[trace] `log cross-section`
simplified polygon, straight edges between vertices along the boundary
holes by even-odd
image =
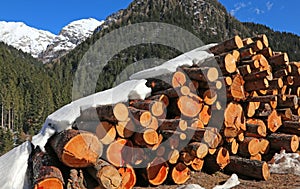
[[[82,168],[94,165],[97,161],[98,157],[102,156],[103,148],[103,144],[99,140],[95,134],[89,132],[76,130],[66,130],[53,136],[50,140],[50,143],[52,147],[61,161],[66,165],[70,167],[78,168]]]

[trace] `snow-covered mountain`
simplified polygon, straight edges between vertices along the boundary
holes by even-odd
[[[32,55],[34,58],[39,58],[45,62],[47,62],[53,59],[57,58],[73,49],[82,42],[92,35],[94,30],[104,22],[92,18],[88,18],[90,19],[85,19],[74,21],[64,27],[58,35],[52,34],[51,32],[40,30],[30,27],[25,24],[21,22],[10,22],[0,21],[0,41],[5,43]]]
[[[39,30],[28,26],[21,22],[9,22],[1,21],[0,24],[0,41],[1,41],[18,49],[22,50],[24,52],[29,53],[34,57],[38,57],[38,56],[41,52],[45,51],[48,45],[54,41],[55,37],[57,36],[47,31]]]
[[[63,28],[59,34],[55,38],[52,42],[43,53],[40,54],[39,57],[41,59],[45,62],[55,59],[65,54],[76,47],[78,45],[91,36],[96,28],[103,24],[103,21],[99,21],[92,18],[88,18],[90,19],[85,19],[79,20],[72,22]]]

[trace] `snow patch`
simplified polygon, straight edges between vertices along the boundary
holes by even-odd
[[[177,188],[178,189],[206,189],[197,184],[190,184],[188,185],[184,185]]]
[[[1,188],[8,189],[19,189],[23,188],[25,189],[30,188],[29,185],[28,181],[26,177],[26,173],[28,165],[27,162],[28,162],[28,158],[31,152],[31,146],[30,142],[26,142],[21,145],[13,149],[7,153],[0,157],[0,182]]]
[[[214,189],[230,189],[240,184],[239,179],[238,181],[238,176],[236,174],[232,174],[230,178],[222,185],[218,185],[213,188]],[[184,185],[177,188],[178,189],[206,189],[197,184],[190,184],[188,185]]]
[[[297,153],[285,153],[285,151],[284,150],[279,153],[279,155],[277,152],[273,158],[273,163],[269,164],[270,172],[270,173],[285,174],[292,174],[299,175],[300,177],[300,155]]]
[[[238,177],[236,174],[232,174],[230,178],[222,185],[218,185],[213,188],[214,189],[229,189],[234,187],[240,184],[240,180],[239,182]]]

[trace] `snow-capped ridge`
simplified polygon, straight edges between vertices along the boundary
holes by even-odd
[[[40,30],[34,28],[26,25],[25,23],[19,22],[10,22],[0,21],[0,41],[12,46],[17,49],[30,54],[35,58],[39,58],[45,62],[45,63],[57,58],[73,49],[92,35],[95,29],[100,26],[104,22],[91,18],[73,21],[62,29],[58,35],[56,35],[48,31]]]
[[[46,50],[47,46],[55,39],[56,35],[51,33],[51,32],[36,29],[28,26],[24,23],[20,22],[10,22],[0,21],[0,41],[1,41],[18,49],[23,51],[24,52],[29,53],[34,57],[38,57],[39,54]]]

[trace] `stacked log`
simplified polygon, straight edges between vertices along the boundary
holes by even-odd
[[[143,180],[152,185],[157,186],[167,182],[182,184],[188,180],[192,171],[205,171],[211,173],[217,171],[233,172],[251,178],[262,180],[266,180],[271,176],[266,162],[274,153],[284,149],[288,152],[296,152],[299,146],[300,126],[300,111],[298,98],[300,97],[300,62],[290,62],[287,53],[274,52],[269,45],[267,35],[259,35],[251,38],[242,39],[238,36],[227,40],[209,49],[214,56],[190,66],[185,65],[178,68],[175,73],[162,75],[158,78],[148,78],[146,85],[152,89],[151,95],[144,100],[132,100],[120,103],[100,106],[83,110],[71,129],[57,134],[48,141],[56,153],[59,160],[69,167],[74,168],[85,168],[96,180],[100,188],[133,188],[138,180]]]

